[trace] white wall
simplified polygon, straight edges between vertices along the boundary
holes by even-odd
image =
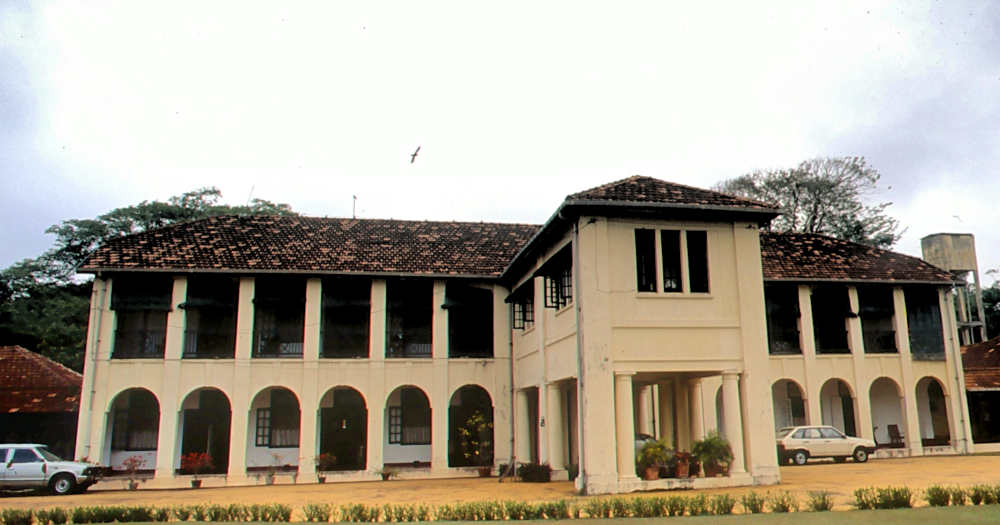
[[[871,385],[870,396],[872,419],[875,430],[874,434],[877,443],[886,444],[891,442],[888,431],[888,425],[896,424],[901,434],[905,436],[906,427],[902,412],[901,400],[897,387],[889,378],[879,378]]]

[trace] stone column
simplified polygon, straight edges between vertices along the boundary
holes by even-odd
[[[530,429],[531,423],[529,420],[529,403],[527,390],[523,389],[518,389],[515,393],[515,430],[516,434],[515,443],[515,453],[517,461],[526,462],[531,461],[530,446]]]
[[[562,388],[558,382],[547,382],[547,397],[548,411],[546,425],[548,429],[549,458],[549,464],[553,470],[561,470],[565,468],[564,457],[564,449],[563,445],[565,437],[564,427],[562,413],[563,415]]]
[[[436,471],[448,468],[448,439],[449,435],[448,422],[450,400],[448,367],[449,363],[448,309],[442,308],[446,298],[446,283],[442,281],[435,281],[433,286],[432,309],[432,336],[433,376],[434,380],[432,388],[428,393],[432,409],[432,469]]]
[[[384,427],[386,414],[385,407],[385,370],[386,302],[386,281],[376,279],[372,281],[371,298],[369,353],[369,382],[367,396],[368,400],[368,434],[366,452],[367,469],[380,469],[384,464],[383,448],[385,440]]]
[[[318,382],[318,363],[321,352],[322,294],[322,280],[318,278],[308,278],[306,286],[305,324],[303,351],[303,382],[300,403],[301,414],[300,423],[299,473],[308,475],[315,472],[314,456],[318,454],[318,428],[320,392]]]
[[[814,425],[822,424],[823,416],[819,404],[820,397],[819,392],[823,385],[823,380],[818,374],[816,367],[816,335],[813,329],[812,298],[812,289],[807,285],[799,285],[799,311],[802,315],[799,319],[799,333],[802,350],[802,358],[806,368],[806,381],[802,387],[806,390],[801,394],[805,396],[807,423]]]
[[[676,442],[674,434],[673,409],[673,382],[661,382],[658,386],[658,395],[659,393],[658,406],[659,410],[658,417],[660,439],[664,439],[671,447],[676,448]]]
[[[903,397],[905,408],[906,425],[905,440],[912,456],[922,456],[923,452],[916,394],[916,382],[913,377],[912,356],[910,349],[904,289],[897,287],[893,288],[894,310],[893,322],[901,364]]]
[[[160,401],[160,420],[155,471],[156,480],[172,478],[179,445],[177,428],[180,414],[180,404],[178,388],[180,373],[180,366],[185,340],[186,311],[177,307],[186,300],[187,290],[187,277],[174,277],[171,306],[172,310],[168,312],[163,381]]]
[[[676,446],[678,450],[685,451],[690,451],[691,442],[690,438],[691,434],[689,398],[689,391],[685,383],[680,381],[674,381],[674,402],[673,406],[677,419],[677,426],[676,431],[677,441]]]
[[[238,484],[246,480],[246,456],[251,396],[249,389],[250,368],[254,320],[254,309],[255,281],[253,277],[240,278],[237,318],[237,336],[234,372],[234,384],[231,402],[232,416],[228,475],[228,479]]]
[[[628,478],[635,478],[635,433],[633,417],[633,402],[632,379],[634,372],[615,372],[615,409],[617,468],[619,479]]]
[[[724,415],[724,425],[727,430],[727,438],[730,444],[734,458],[730,467],[730,475],[746,474],[744,457],[743,426],[741,404],[739,394],[739,375],[734,372],[724,372],[722,376],[722,380]]]
[[[654,434],[651,421],[652,408],[651,403],[652,387],[648,385],[638,388],[638,432],[650,435]]]
[[[857,429],[858,437],[874,440],[874,434],[871,410],[870,395],[870,385],[867,375],[866,358],[864,346],[863,329],[860,317],[847,318],[848,340],[853,359],[855,380],[856,422],[861,427]],[[860,308],[857,287],[849,285],[848,290],[851,312],[860,312]]]
[[[692,443],[705,437],[703,406],[702,379],[693,379],[688,382],[690,407],[690,434]]]

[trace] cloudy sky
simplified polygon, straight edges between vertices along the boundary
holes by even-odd
[[[354,194],[361,217],[542,223],[567,194],[637,173],[703,187],[757,168],[789,166],[814,156],[863,156],[883,175],[877,200],[894,202],[889,211],[909,229],[896,249],[919,256],[919,238],[938,231],[975,233],[981,269],[1000,267],[1000,238],[995,211],[1000,200],[1000,4],[987,2],[615,2],[606,4],[546,2],[211,3],[201,2],[27,2],[4,0],[0,12],[0,268],[46,250],[53,240],[43,230],[63,219],[92,217],[115,208],[208,186],[220,187],[228,203],[242,203],[252,196],[287,203],[307,215],[351,216]],[[414,165],[408,155],[422,147]]]

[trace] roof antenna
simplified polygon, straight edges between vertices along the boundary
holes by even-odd
[[[357,199],[356,195],[353,195],[353,199],[352,218],[356,220],[356,203]]]

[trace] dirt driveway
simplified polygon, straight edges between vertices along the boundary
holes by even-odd
[[[111,490],[92,491],[86,494],[60,497],[50,496],[9,496],[0,498],[0,508],[36,508],[145,503],[160,506],[176,504],[216,503],[225,504],[235,502],[285,503],[297,506],[312,502],[323,503],[418,503],[435,504],[494,499],[505,499],[525,501],[580,500],[571,482],[556,482],[544,484],[510,483],[499,484],[496,479],[465,478],[441,480],[404,480],[347,483],[309,484],[173,490],[139,490],[134,492]],[[851,494],[855,488],[868,486],[903,485],[921,489],[933,484],[959,484],[965,486],[981,483],[1000,483],[1000,455],[976,455],[972,456],[947,456],[876,460],[863,464],[818,463],[800,467],[781,467],[782,485],[754,488],[760,492],[786,490],[798,493],[803,497],[807,491],[826,489],[840,496],[838,508],[848,508]],[[750,488],[733,488],[706,492],[726,492],[738,496]],[[648,495],[652,493],[640,493],[633,496]]]

